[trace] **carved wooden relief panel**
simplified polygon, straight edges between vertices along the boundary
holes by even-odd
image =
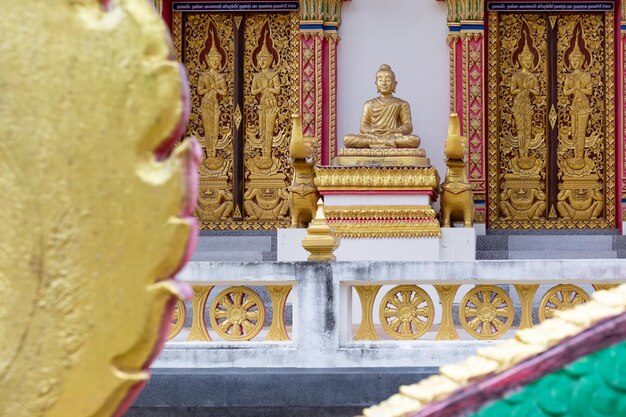
[[[271,229],[290,225],[287,188],[291,181],[292,174],[287,155],[292,114],[298,111],[299,89],[299,13],[249,13],[237,14],[173,13],[174,42],[179,58],[187,67],[192,94],[192,112],[187,134],[197,136],[205,152],[200,168],[200,183],[197,213],[202,229]]]
[[[489,12],[488,88],[489,176],[489,227],[497,228],[615,228],[615,107],[613,13],[567,14],[563,13],[523,14]]]

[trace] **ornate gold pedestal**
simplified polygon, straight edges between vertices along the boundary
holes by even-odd
[[[438,192],[439,177],[435,167],[381,166],[333,166],[329,167],[317,167],[315,182],[321,194],[325,197],[325,217],[337,236],[345,238],[440,237],[441,231],[432,203],[436,200]]]
[[[425,150],[416,148],[386,149],[354,148],[347,148],[338,150],[338,155],[334,160],[334,164],[340,166],[411,166],[426,167],[430,166],[430,160],[426,157]]]

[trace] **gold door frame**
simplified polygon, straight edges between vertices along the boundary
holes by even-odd
[[[501,119],[501,53],[512,53],[500,50],[501,32],[501,19],[513,14],[494,11],[487,11],[488,34],[487,67],[487,104],[488,164],[488,227],[494,229],[561,229],[616,228],[616,159],[615,144],[616,136],[615,99],[616,95],[615,74],[615,12],[594,13],[603,17],[604,47],[600,52],[604,63],[604,85],[600,84],[604,107],[604,111],[602,159],[596,169],[601,175],[594,177],[595,172],[588,175],[580,175],[574,181],[565,173],[567,158],[571,159],[575,150],[567,150],[562,138],[558,140],[552,155],[548,156],[549,146],[546,138],[546,158],[544,172],[548,171],[548,157],[555,158],[551,167],[558,166],[558,181],[551,180],[556,184],[549,184],[550,178],[541,179],[528,173],[525,185],[523,176],[516,176],[503,167],[503,163],[511,163],[508,159],[501,157],[502,138],[507,132]],[[512,216],[507,212],[506,203],[502,204],[503,199],[507,197],[501,190],[516,187],[549,190],[550,185],[559,189],[558,205],[545,199],[546,203],[544,209],[535,205],[527,220]],[[565,193],[569,187],[582,189],[581,193],[594,193],[598,187],[594,182],[601,185],[604,200],[601,215],[596,218],[575,214],[569,219],[567,216],[570,201]],[[555,109],[544,108],[538,122],[544,123],[547,137],[549,125],[563,128],[563,119],[570,117],[558,100]],[[588,16],[593,14],[535,13],[534,16],[543,15],[553,27],[559,19],[554,17]],[[551,81],[557,83],[557,88],[563,89],[563,73]],[[563,60],[564,46],[560,45],[559,60]],[[515,16],[531,16],[531,14],[520,13]],[[542,94],[540,85],[536,94]],[[535,142],[534,146],[543,146]],[[570,144],[569,149],[576,147]],[[502,186],[508,181],[507,187]],[[541,210],[540,216],[535,215]]]

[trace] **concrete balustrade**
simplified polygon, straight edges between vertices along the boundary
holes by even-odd
[[[514,261],[420,262],[406,263],[394,262],[276,263],[192,262],[179,275],[179,279],[197,288],[214,286],[213,292],[233,286],[275,288],[292,287],[289,301],[292,317],[287,341],[267,341],[266,337],[245,341],[227,341],[214,338],[210,341],[170,341],[155,364],[156,368],[234,368],[253,367],[262,368],[409,367],[417,365],[433,367],[463,359],[481,347],[495,342],[488,340],[474,340],[472,332],[459,326],[459,310],[472,313],[472,305],[468,310],[458,303],[465,292],[477,285],[500,286],[511,298],[512,329],[503,334],[502,338],[511,337],[518,326],[528,326],[532,320],[531,309],[537,312],[538,298],[551,288],[560,284],[575,284],[585,292],[593,292],[592,284],[608,285],[626,282],[626,261],[612,260],[526,260]],[[395,285],[416,285],[429,292],[436,308],[434,324],[417,340],[395,340],[381,328],[379,313],[380,298]],[[373,288],[382,287],[371,303],[371,319],[361,314],[361,304],[355,288]],[[387,340],[363,340],[363,319],[370,320],[377,338]],[[453,334],[442,334],[446,326],[453,329],[461,340],[434,340],[455,338]],[[478,301],[495,300],[496,293],[484,296],[479,290]],[[456,296],[444,293],[442,289],[456,289],[462,285],[462,290]],[[496,322],[487,333],[495,333],[501,325]]]

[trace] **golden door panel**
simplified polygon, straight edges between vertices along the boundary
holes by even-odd
[[[488,194],[489,228],[615,228],[615,188],[614,117],[613,48],[612,13],[576,15],[572,14],[501,14],[489,12],[488,115],[489,141],[489,190]]]
[[[557,213],[564,223],[580,227],[614,227],[614,177],[610,175],[607,182],[607,173],[615,173],[614,158],[608,157],[606,150],[614,148],[613,120],[609,120],[607,93],[607,76],[613,79],[612,64],[607,66],[607,44],[612,50],[612,43],[606,38],[614,33],[611,27],[605,27],[605,17],[601,14],[557,16],[557,74],[558,142],[557,150],[558,182]]]
[[[261,14],[253,13],[241,14],[173,13],[173,38],[178,58],[186,66],[189,76],[192,109],[187,134],[196,136],[203,147],[203,157],[199,169],[200,178],[197,214],[202,229],[273,229],[290,225],[288,201],[286,189],[293,177],[287,154],[288,144],[291,131],[291,114],[298,112],[299,83],[299,14],[291,13]]]
[[[500,30],[500,75],[498,87],[499,99],[499,152],[498,156],[499,210],[499,218],[508,222],[525,222],[538,220],[546,217],[546,200],[548,180],[546,175],[547,149],[546,125],[548,77],[546,59],[547,55],[546,31],[548,22],[545,15],[510,15],[503,15]]]
[[[199,189],[197,215],[204,227],[211,222],[232,220],[233,214],[233,156],[234,70],[234,20],[232,15],[212,15],[199,13],[184,15],[183,40],[183,61],[187,69],[191,91],[191,113],[187,134],[196,136],[203,149],[203,157],[199,169]]]
[[[244,101],[245,105],[243,121],[245,127],[244,166],[244,220],[258,223],[262,227],[289,227],[289,209],[287,187],[291,181],[292,169],[288,159],[288,149],[291,132],[291,115],[297,110],[298,84],[298,15],[293,13],[276,15],[262,14],[251,14],[246,16],[244,37],[245,41],[244,62]]]

